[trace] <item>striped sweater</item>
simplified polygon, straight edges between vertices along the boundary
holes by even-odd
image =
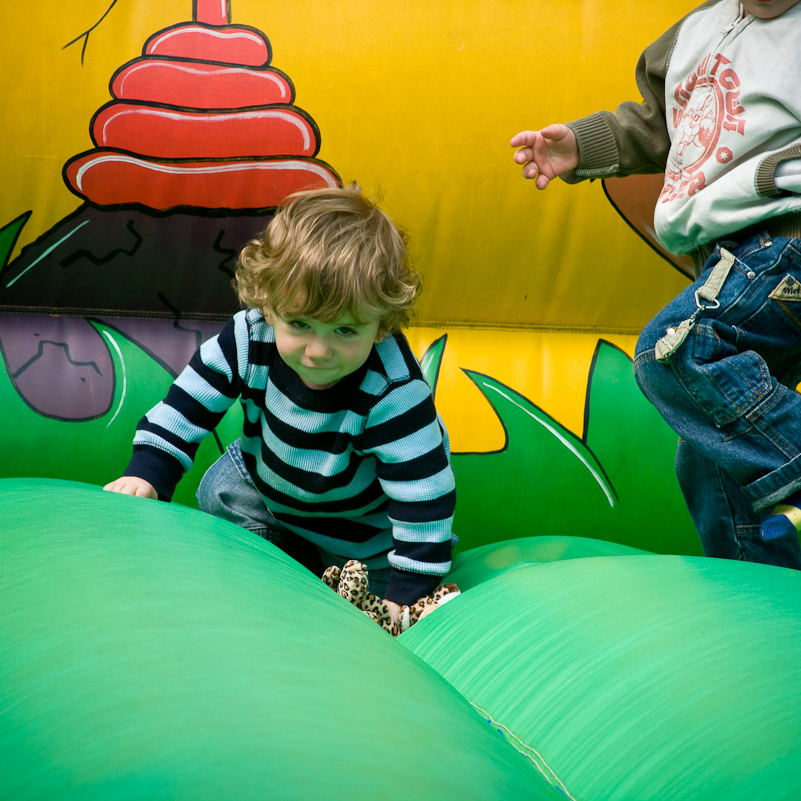
[[[435,410],[431,392],[404,336],[393,335],[374,345],[365,365],[327,390],[310,390],[282,360],[274,344],[274,330],[257,310],[239,311],[217,336],[204,343],[161,401],[137,425],[132,458],[125,473],[148,480],[164,499],[170,499],[179,479],[191,466],[198,446],[238,398],[245,412],[241,446],[246,466],[268,509],[283,526],[340,557],[363,559],[386,553],[392,572],[386,598],[407,604],[430,591],[450,569],[455,490],[446,431]]]

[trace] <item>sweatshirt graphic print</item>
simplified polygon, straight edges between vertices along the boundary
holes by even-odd
[[[705,187],[704,167],[711,158],[723,166],[733,160],[738,145],[742,143],[746,124],[745,109],[739,102],[740,81],[729,59],[719,54],[707,56],[685,81],[679,83],[672,92],[673,104],[667,108],[676,132],[666,166],[665,184],[660,197],[661,203],[668,203],[696,193]]]

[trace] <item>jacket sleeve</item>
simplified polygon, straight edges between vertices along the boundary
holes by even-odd
[[[389,501],[388,515],[392,523],[394,548],[388,556],[392,571],[385,597],[402,604],[410,604],[433,590],[451,568],[452,526],[455,504],[455,481],[450,462],[446,435],[436,412],[428,385],[420,378],[393,387],[371,411],[364,434],[364,448],[377,459],[376,474]]]
[[[580,163],[574,172],[561,177],[568,183],[575,183],[587,179],[646,173],[656,173],[664,171],[671,143],[666,124],[665,78],[674,43],[685,17],[674,25],[647,48],[641,55],[635,71],[636,82],[643,102],[625,101],[614,112],[600,111],[567,124],[575,134],[579,145]]]
[[[198,447],[210,431],[215,428],[240,393],[241,385],[237,339],[241,341],[242,331],[237,330],[248,325],[243,315],[230,321],[219,335],[203,344],[171,386],[164,400],[151,409],[138,423],[133,443],[133,454],[125,474],[145,479],[155,487],[161,499],[170,500],[180,479],[191,467]]]

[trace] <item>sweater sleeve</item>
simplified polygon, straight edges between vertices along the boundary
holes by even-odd
[[[145,479],[153,485],[163,500],[170,500],[180,479],[192,466],[197,449],[209,432],[215,428],[240,393],[241,379],[239,367],[241,356],[237,341],[241,342],[243,333],[246,338],[247,324],[244,315],[237,315],[218,335],[203,344],[171,386],[164,400],[151,409],[138,423],[133,443],[133,454],[124,474]]]
[[[388,514],[392,524],[394,549],[388,554],[392,572],[386,594],[387,599],[409,605],[433,589],[451,568],[452,526],[455,504],[455,482],[450,462],[446,435],[436,412],[428,385],[420,378],[392,387],[371,411],[364,434],[365,451],[374,455],[377,461],[376,473],[383,490],[389,499]]]
[[[588,179],[646,173],[658,173],[664,170],[671,144],[665,119],[665,78],[674,43],[685,17],[674,25],[647,48],[641,55],[635,71],[636,82],[643,102],[625,101],[614,112],[600,111],[567,124],[576,136],[579,148],[579,166],[571,173],[562,177],[569,184]]]

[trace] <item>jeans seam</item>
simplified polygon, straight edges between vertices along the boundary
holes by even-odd
[[[671,362],[670,366],[677,380],[702,413],[711,419],[716,426],[720,427],[723,424],[718,424],[716,418],[702,401],[694,385],[696,382],[691,380],[687,381],[683,375],[683,371],[680,368],[680,359],[675,364]],[[699,370],[706,372],[701,365],[698,365]]]
[[[737,416],[726,421],[728,422],[741,417],[748,419],[749,411],[762,404],[764,400],[770,396],[771,390],[770,374],[763,360],[758,364],[761,380],[761,388],[756,391],[757,394],[744,406],[733,400],[722,389],[721,391],[727,399],[739,412]],[[732,368],[740,377],[747,384],[747,378],[740,369],[738,365],[733,365]]]
[[[734,523],[734,532],[735,540],[742,551],[742,547],[740,543],[741,538],[752,539],[758,539],[760,528],[758,525],[748,524],[740,524]],[[750,537],[749,532],[754,535]]]
[[[271,541],[268,535],[275,530],[273,528],[265,525],[252,527],[242,526],[244,528],[262,538],[268,541]]]
[[[801,318],[797,316],[786,301],[778,300],[770,298],[771,301],[776,304],[797,327],[801,329]]]
[[[732,505],[725,487],[721,479],[720,469],[715,470],[719,489],[719,493],[725,500],[726,506],[728,509],[728,518],[731,522],[731,534],[738,551],[738,560],[744,560],[745,550],[742,544],[739,536],[738,527],[735,521],[735,510]]]
[[[708,365],[694,361],[694,354],[689,357],[696,366],[697,370],[705,375],[708,382],[716,387],[721,394],[736,413],[728,415],[725,419],[721,420],[707,408],[700,395],[693,387],[694,381],[688,381],[683,378],[680,359],[675,365],[671,363],[675,376],[687,393],[702,411],[711,418],[716,426],[720,428],[740,418],[747,417],[749,410],[759,405],[770,395],[771,389],[770,374],[763,359],[758,364],[761,380],[761,387],[757,390],[755,395],[744,404],[732,397],[721,387],[709,370]],[[748,383],[746,377],[737,365],[729,363],[728,367],[739,375],[744,383]],[[717,333],[710,327],[704,327],[719,343],[721,340]],[[718,359],[714,364],[719,364],[725,359]]]
[[[761,403],[759,411],[746,416],[746,418],[760,434],[773,444],[785,457],[791,460],[797,458],[801,453],[797,451],[781,436],[777,436],[770,426],[766,427],[761,426],[759,422],[774,406],[778,404],[784,392],[788,390],[781,384],[777,384],[776,388],[768,397],[769,403]]]
[[[247,483],[258,493],[258,489],[248,470],[242,455],[240,440],[236,440],[227,447],[226,451],[240,477]],[[264,498],[259,492],[265,507],[269,509]],[[232,454],[235,452],[238,453],[236,457]]]

